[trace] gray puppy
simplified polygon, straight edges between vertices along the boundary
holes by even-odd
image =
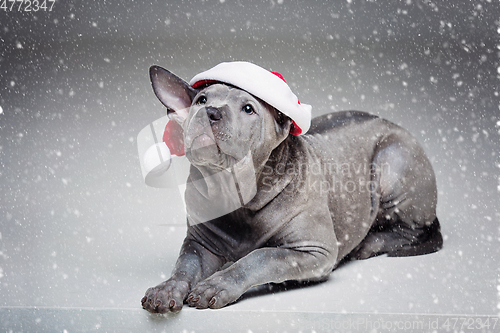
[[[314,118],[307,135],[289,135],[294,126],[293,120],[259,98],[233,85],[212,81],[196,88],[161,67],[154,66],[149,69],[155,94],[167,108],[169,117],[183,127],[186,155],[192,165],[185,195],[187,209],[188,231],[171,278],[155,287],[148,289],[141,302],[144,309],[154,313],[179,312],[185,303],[198,308],[220,308],[235,301],[251,287],[268,283],[280,283],[288,280],[301,281],[323,281],[343,259],[363,259],[382,254],[393,256],[411,256],[435,252],[443,246],[436,212],[437,194],[435,178],[431,165],[420,145],[407,131],[390,122],[369,114],[357,111],[338,112]]]

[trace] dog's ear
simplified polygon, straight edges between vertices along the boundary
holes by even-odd
[[[278,137],[283,138],[283,139],[289,135],[291,129],[292,121],[289,117],[285,115],[274,107],[270,106],[271,110],[271,115],[272,113],[275,123],[275,127]]]
[[[197,93],[197,90],[193,89],[189,84],[177,76],[162,67],[156,66],[152,66],[149,70],[152,86],[155,94],[161,102],[161,103],[167,107],[167,114],[170,119],[174,120],[180,124],[182,124],[187,117],[193,99]]]

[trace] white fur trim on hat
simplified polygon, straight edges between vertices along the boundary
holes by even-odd
[[[277,73],[271,72],[257,65],[247,62],[238,61],[236,62],[223,62],[212,68],[196,75],[190,80],[189,84],[195,88],[199,87],[205,83],[210,83],[214,81],[233,85],[261,99],[292,119],[294,123],[299,129],[297,133],[291,133],[297,135],[306,133],[310,127],[311,119],[311,106],[306,104],[301,104],[286,82]]]

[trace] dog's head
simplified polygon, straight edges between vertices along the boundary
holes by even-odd
[[[184,132],[184,142],[186,155],[192,164],[198,167],[207,167],[213,169],[228,169],[247,156],[252,156],[254,164],[263,165],[271,153],[289,134],[293,126],[292,120],[272,106],[252,94],[233,85],[221,83],[216,81],[204,83],[194,88],[186,82],[170,72],[158,66],[152,66],[150,70],[151,81],[155,94],[166,107],[169,118],[180,124]]]

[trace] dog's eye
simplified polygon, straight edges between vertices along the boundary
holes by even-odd
[[[205,104],[207,103],[207,99],[206,96],[201,96],[197,99],[196,104]]]
[[[243,111],[250,115],[254,114],[255,112],[252,106],[248,104],[243,107]]]

